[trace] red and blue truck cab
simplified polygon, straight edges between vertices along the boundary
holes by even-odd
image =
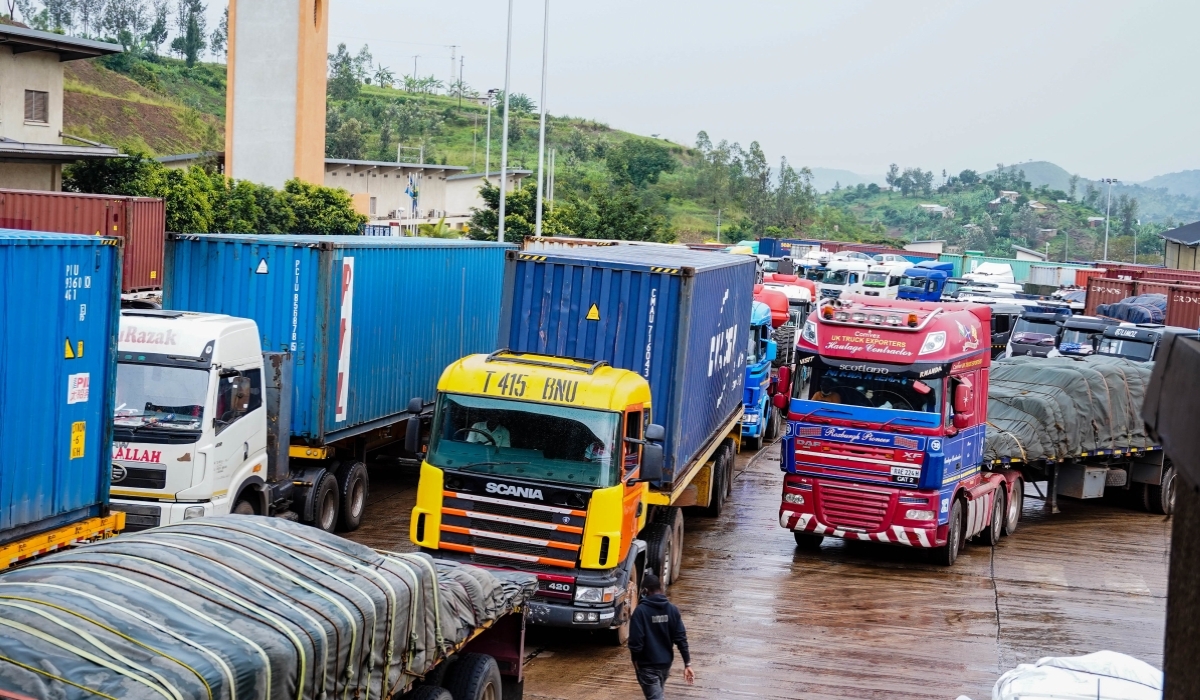
[[[930,549],[938,562],[951,565],[969,537],[994,545],[1000,536],[1013,531],[1020,516],[1021,489],[1010,499],[1019,474],[1011,470],[989,471],[983,463],[990,359],[990,309],[985,305],[892,300],[853,295],[823,303],[810,315],[797,339],[797,367],[807,368],[808,382],[797,381],[792,397],[777,396],[777,406],[788,409],[788,428],[780,459],[784,478],[779,524],[793,531],[799,547],[817,548],[825,536],[881,542]]]

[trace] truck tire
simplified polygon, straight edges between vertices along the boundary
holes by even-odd
[[[807,551],[815,551],[819,550],[824,540],[824,536],[819,534],[794,530],[793,533],[797,548]]]
[[[453,700],[451,693],[445,689],[437,686],[422,686],[414,689],[404,696],[404,700]]]
[[[1003,534],[1008,514],[1005,493],[1006,488],[1002,485],[996,490],[990,522],[979,535],[980,542],[988,546],[997,546]]]
[[[236,515],[256,515],[256,511],[252,503],[248,500],[240,499],[234,506],[230,513]]]
[[[620,625],[605,631],[605,637],[608,644],[612,646],[622,646],[627,644],[630,634],[632,613],[640,600],[640,590],[641,578],[636,570],[631,572],[627,585],[626,596],[628,611],[625,621]]]
[[[368,493],[369,484],[367,470],[365,464],[359,461],[348,461],[340,464],[335,473],[340,497],[338,530],[344,532],[354,531],[360,526],[364,515]]]
[[[1013,482],[1007,504],[1007,513],[1003,530],[1003,535],[1008,536],[1014,534],[1019,524],[1023,508],[1023,499],[1024,493],[1023,480],[1019,478]]]
[[[964,534],[965,530],[963,502],[961,498],[955,498],[950,513],[948,524],[947,540],[946,544],[931,551],[933,562],[946,567],[953,565],[957,559],[964,542]]]
[[[667,584],[672,584],[680,579],[682,572],[683,544],[684,540],[684,519],[682,509],[677,507],[660,507],[656,512],[653,522],[664,523],[671,530],[671,579]]]
[[[337,483],[334,475],[328,472],[324,472],[317,483],[313,485],[314,493],[313,520],[310,524],[327,532],[334,532],[338,522],[340,500]]]
[[[444,686],[454,700],[500,700],[502,691],[502,679],[495,659],[487,654],[467,653],[461,655],[449,671]]]
[[[708,505],[700,508],[700,512],[707,517],[719,518],[723,510],[723,505],[726,495],[731,489],[731,477],[728,473],[730,469],[732,460],[730,458],[732,451],[723,447],[718,449],[713,463],[710,486],[710,501]]]
[[[764,439],[765,425],[766,421],[762,420],[763,425],[759,430],[759,434],[756,436],[749,436],[747,444],[756,452],[762,449]]]
[[[766,440],[774,441],[779,437],[781,417],[778,409],[771,405],[768,409],[770,412],[770,417],[768,420],[765,433]]]
[[[653,572],[660,580],[664,593],[675,575],[672,566],[674,559],[674,554],[672,546],[672,527],[666,523],[661,522],[649,523],[644,531],[643,538],[647,544],[645,564],[645,569]]]
[[[1166,466],[1162,474],[1161,483],[1158,485],[1144,484],[1143,506],[1150,512],[1163,515],[1172,515],[1174,507],[1176,485],[1176,470],[1173,466]]]

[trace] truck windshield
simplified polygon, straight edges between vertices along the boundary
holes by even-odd
[[[847,284],[850,272],[844,269],[842,270],[830,270],[826,271],[821,281],[826,284],[843,286]]]
[[[1061,337],[1061,343],[1074,344],[1091,345],[1092,336],[1099,334],[1100,331],[1081,329],[1065,329]]]
[[[871,272],[865,276],[863,284],[868,287],[883,287],[887,286],[889,276],[888,273],[878,272]]]
[[[201,369],[129,363],[118,363],[114,420],[117,426],[131,427],[150,425],[183,430],[197,430],[201,424],[209,386],[209,371]]]
[[[1123,357],[1134,360],[1147,361],[1152,357],[1153,345],[1145,342],[1104,337],[1101,341],[1098,350],[1099,354]]]
[[[605,488],[615,485],[619,477],[617,457],[620,414],[596,410],[454,394],[442,394],[438,401],[427,461],[437,467]]]
[[[865,372],[825,365],[819,362],[814,365],[814,372],[809,388],[809,400],[848,405],[930,413],[936,413],[941,411],[942,379],[934,379],[926,381],[902,375]]]
[[[903,286],[920,288],[924,288],[927,278],[925,277],[917,277],[905,275],[899,279],[898,285]]]
[[[1056,335],[1059,328],[1058,324],[1052,321],[1037,319],[1032,319],[1023,317],[1019,318],[1014,328],[1014,335],[1027,333],[1051,335]]]

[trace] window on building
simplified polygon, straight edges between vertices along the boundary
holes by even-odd
[[[370,201],[369,209],[371,217],[376,215],[377,199],[376,197],[371,197]]]
[[[49,93],[44,91],[25,90],[25,121],[39,123],[48,123],[48,101]]]

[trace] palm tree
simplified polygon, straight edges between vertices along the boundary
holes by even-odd
[[[376,84],[381,87],[391,87],[395,81],[395,77],[392,71],[381,64],[376,68],[373,78]]]

